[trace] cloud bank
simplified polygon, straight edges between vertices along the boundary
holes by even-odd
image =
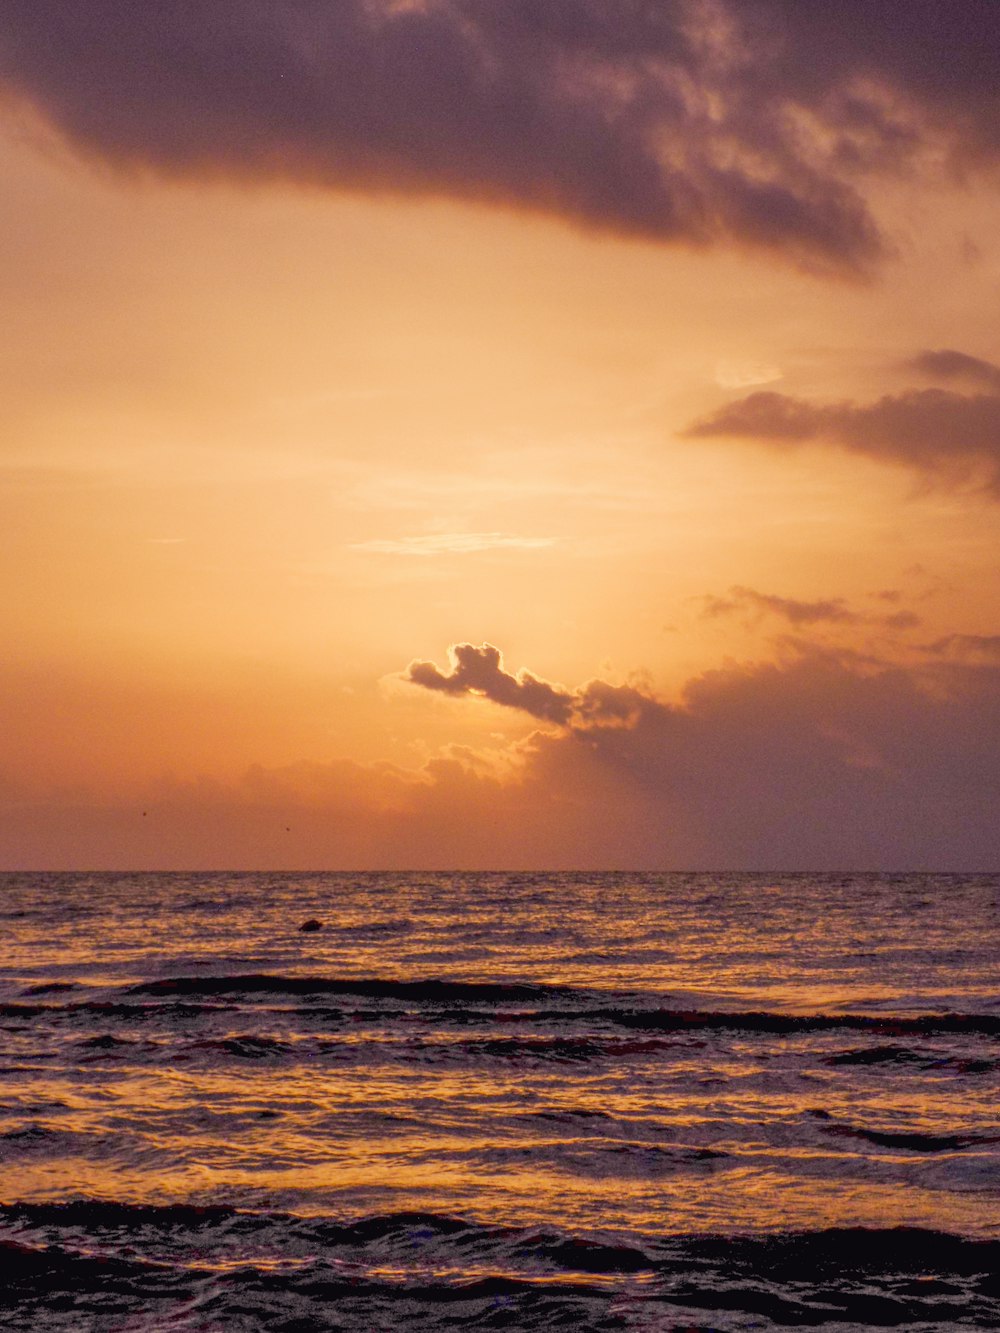
[[[31,104],[77,148],[117,165],[175,175],[300,181],[339,189],[450,196],[554,214],[583,226],[651,240],[702,245],[733,242],[777,252],[798,265],[858,273],[872,268],[889,250],[869,202],[875,174],[920,169],[925,148],[948,154],[966,169],[995,164],[1000,154],[1000,10],[992,0],[910,0],[904,7],[877,0],[842,0],[835,6],[776,0],[266,0],[158,0],[154,5],[115,0],[6,0],[0,34],[0,90]]]
[[[572,692],[528,673],[507,674],[495,648],[454,654],[449,673],[423,662],[410,668],[413,683],[451,695],[474,694],[517,707],[548,725],[496,762],[457,748],[434,758],[421,772],[347,762],[253,771],[239,784],[175,783],[144,792],[134,808],[39,798],[0,786],[0,856],[4,865],[217,868],[648,868],[996,870],[1000,861],[1000,636],[968,636],[929,647],[926,661],[913,667],[802,645],[778,663],[731,666],[694,678],[674,703],[639,689],[595,680]]]
[[[938,646],[936,659],[913,667],[799,643],[783,662],[727,667],[693,679],[675,704],[643,691],[596,680],[571,693],[529,675],[533,690],[558,694],[560,731],[538,733],[527,743],[518,791],[551,813],[553,838],[569,807],[587,828],[581,842],[594,864],[758,867],[996,867],[1000,859],[1000,636],[960,636]],[[532,696],[513,693],[505,676],[506,702],[542,717]],[[810,623],[843,605],[836,600],[827,608],[806,606]],[[452,673],[456,692],[463,692],[461,666]],[[441,687],[433,682],[411,671],[413,683]]]

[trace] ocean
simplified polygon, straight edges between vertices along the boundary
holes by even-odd
[[[1000,875],[778,874],[22,874],[0,876],[0,1247],[0,1328],[23,1330],[281,1330],[703,1330],[1000,1328]]]

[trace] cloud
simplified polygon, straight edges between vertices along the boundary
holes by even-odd
[[[574,707],[574,696],[560,687],[551,684],[523,670],[515,676],[503,670],[503,658],[499,649],[486,642],[479,647],[469,643],[459,643],[449,648],[450,672],[444,673],[434,663],[426,661],[412,661],[406,671],[403,679],[430,690],[459,695],[471,694],[484,697],[500,705],[519,709],[538,719],[562,724],[568,721]]]
[[[976,478],[996,497],[1000,497],[1000,393],[964,395],[935,387],[885,396],[872,403],[844,402],[819,404],[771,391],[759,391],[729,404],[690,425],[684,433],[690,438],[729,437],[749,439],[780,446],[791,446],[813,441],[827,442],[872,459],[909,467],[930,479],[946,482]]]
[[[726,597],[708,596],[703,598],[705,618],[716,618],[748,611],[778,615],[794,627],[808,626],[823,623],[856,624],[863,618],[848,609],[842,598],[807,601],[765,594],[747,587],[733,586]]]
[[[926,350],[904,363],[906,367],[932,379],[945,380],[960,379],[974,387],[1000,391],[1000,366],[952,349]]]
[[[478,647],[470,643],[458,643],[448,649],[451,671],[445,674],[432,662],[412,661],[403,675],[404,681],[429,689],[457,695],[479,695],[504,706],[516,708],[544,721],[567,725],[572,721],[610,726],[631,724],[648,702],[648,697],[634,686],[613,684],[599,680],[591,680],[575,691],[546,681],[525,670],[512,675],[503,670],[503,656],[499,649],[487,642]]]
[[[406,537],[398,539],[376,539],[352,544],[351,549],[383,554],[394,554],[423,557],[450,555],[473,554],[496,549],[521,549],[534,550],[554,546],[556,539],[549,537],[525,537],[499,532],[479,533],[444,533]]]
[[[447,675],[429,663],[415,664],[432,689],[494,697],[547,721],[561,720],[501,754],[502,765],[453,748],[417,771],[342,761],[249,772],[239,783],[163,782],[127,806],[0,788],[0,863],[9,866],[158,868],[500,868],[889,869],[994,870],[1000,859],[1000,661],[943,659],[906,667],[828,650],[800,648],[779,663],[730,665],[692,679],[676,702],[663,701],[647,690],[594,680],[574,691],[504,672],[497,649],[462,647]]]
[[[985,652],[978,663],[945,660],[915,668],[800,643],[781,663],[726,666],[691,680],[677,703],[664,702],[645,690],[595,680],[564,697],[563,729],[538,733],[521,746],[523,765],[515,786],[555,817],[569,806],[592,820],[579,845],[591,864],[766,868],[990,867],[1000,856],[1000,662]],[[992,651],[1000,638],[984,636],[975,646]],[[623,829],[632,859],[621,860]]]
[[[925,646],[927,652],[934,656],[945,657],[960,661],[985,662],[1000,666],[1000,635],[952,634],[939,639]]]
[[[703,617],[711,619],[735,615],[748,615],[755,618],[765,615],[774,615],[797,629],[822,625],[872,625],[897,630],[911,628],[921,623],[920,618],[910,611],[902,610],[886,615],[872,615],[852,610],[842,598],[804,600],[763,593],[751,588],[737,585],[732,587],[725,596],[707,595],[699,599],[703,605]],[[899,600],[897,594],[887,599]],[[879,598],[886,599],[887,594],[879,594]]]
[[[942,662],[917,668],[801,645],[781,663],[734,665],[694,678],[675,704],[644,691],[594,680],[576,692],[577,706],[562,731],[537,733],[525,747],[519,787],[552,813],[570,807],[581,809],[581,854],[601,864],[765,868],[992,867],[1000,857],[1000,662]],[[622,833],[631,859],[622,859]],[[597,700],[590,714],[582,701]]]
[[[719,387],[727,389],[739,389],[773,382],[782,378],[784,374],[779,367],[764,362],[744,362],[722,361],[716,368],[714,379]]]
[[[942,147],[969,170],[1000,157],[1000,12],[992,0],[911,0],[903,10],[879,0],[844,0],[834,7],[775,0],[436,0],[402,4],[388,0],[198,0],[136,4],[129,0],[6,0],[0,38],[0,83],[9,97],[27,100],[78,149],[121,167],[184,176],[292,180],[339,189],[450,196],[554,214],[586,227],[658,241],[703,245],[736,243],[776,251],[796,264],[837,271],[865,272],[889,251],[866,196],[877,173],[913,171]]]

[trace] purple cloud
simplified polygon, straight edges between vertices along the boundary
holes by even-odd
[[[809,626],[823,623],[856,624],[863,619],[860,615],[849,610],[842,598],[824,599],[808,601],[765,594],[744,586],[734,586],[725,597],[707,596],[703,599],[705,618],[716,618],[749,611],[776,615],[795,627]]]
[[[433,662],[414,660],[407,669],[404,678],[410,682],[430,690],[457,695],[477,695],[504,706],[519,709],[540,720],[564,724],[570,719],[574,705],[574,695],[523,670],[514,675],[504,671],[502,654],[499,649],[486,642],[478,647],[470,643],[459,643],[449,648],[450,672],[442,672]]]
[[[1000,367],[988,361],[952,349],[924,350],[905,363],[906,367],[931,379],[944,380],[960,380],[975,388],[1000,391]]]
[[[807,267],[856,272],[869,270],[888,250],[865,197],[872,172],[916,170],[926,141],[945,142],[968,167],[1000,157],[1000,9],[989,0],[912,0],[902,9],[879,0],[844,0],[835,7],[780,0],[433,0],[403,4],[383,0],[179,0],[6,0],[0,32],[0,87],[30,103],[79,149],[121,166],[178,175],[291,180],[353,190],[448,195],[555,214],[580,225],[658,241],[761,246]]]
[[[771,391],[756,392],[723,407],[689,426],[684,434],[693,438],[736,437],[789,447],[818,439],[867,457],[909,467],[930,478],[945,481],[978,477],[992,494],[1000,499],[1000,393],[964,395],[948,390],[929,388],[885,396],[872,403],[843,402],[818,404]]]
[[[735,615],[744,615],[753,618],[769,615],[782,619],[794,628],[799,629],[822,625],[872,625],[896,630],[911,628],[921,623],[919,617],[910,611],[902,610],[886,615],[873,615],[852,610],[843,598],[804,600],[763,593],[751,588],[737,585],[732,587],[725,596],[706,595],[702,599],[704,618],[712,619]],[[890,600],[898,600],[900,594],[895,594]]]
[[[725,667],[691,680],[675,704],[641,690],[595,680],[562,698],[570,710],[562,730],[535,734],[528,746],[519,783],[501,784],[490,798],[491,810],[521,810],[520,819],[552,820],[551,836],[562,857],[575,844],[582,864],[765,868],[991,867],[1000,856],[1000,664],[995,653],[998,636],[957,636],[938,645],[942,659],[911,667],[800,645],[784,662]],[[449,797],[482,789],[477,775],[448,768]],[[573,845],[558,822],[569,811],[580,811]],[[956,649],[975,650],[977,661],[955,660]]]

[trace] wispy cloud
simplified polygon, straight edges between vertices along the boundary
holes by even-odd
[[[707,595],[701,599],[704,608],[702,613],[705,618],[715,619],[739,613],[772,614],[784,619],[794,626],[809,626],[823,623],[856,624],[861,617],[849,609],[842,597],[809,601],[762,593],[749,587],[733,586],[725,597]]]
[[[698,599],[703,606],[702,615],[707,620],[739,615],[750,620],[757,620],[766,615],[783,620],[796,629],[807,629],[825,625],[848,626],[871,626],[894,630],[910,629],[920,624],[920,618],[906,609],[883,615],[873,615],[852,609],[843,597],[808,600],[787,597],[761,592],[752,588],[737,585],[730,588],[725,596],[706,595]]]
[[[725,389],[741,389],[774,382],[783,378],[783,371],[773,364],[757,361],[733,361],[725,360],[717,365],[714,376],[716,384]]]
[[[516,550],[534,550],[552,547],[557,541],[552,537],[531,537],[499,532],[453,532],[388,539],[375,539],[351,544],[351,549],[372,553],[422,557],[430,557],[475,554],[499,549]]]
[[[926,651],[933,656],[946,658],[951,660],[990,663],[1000,666],[1000,635],[951,634],[924,646]]]

